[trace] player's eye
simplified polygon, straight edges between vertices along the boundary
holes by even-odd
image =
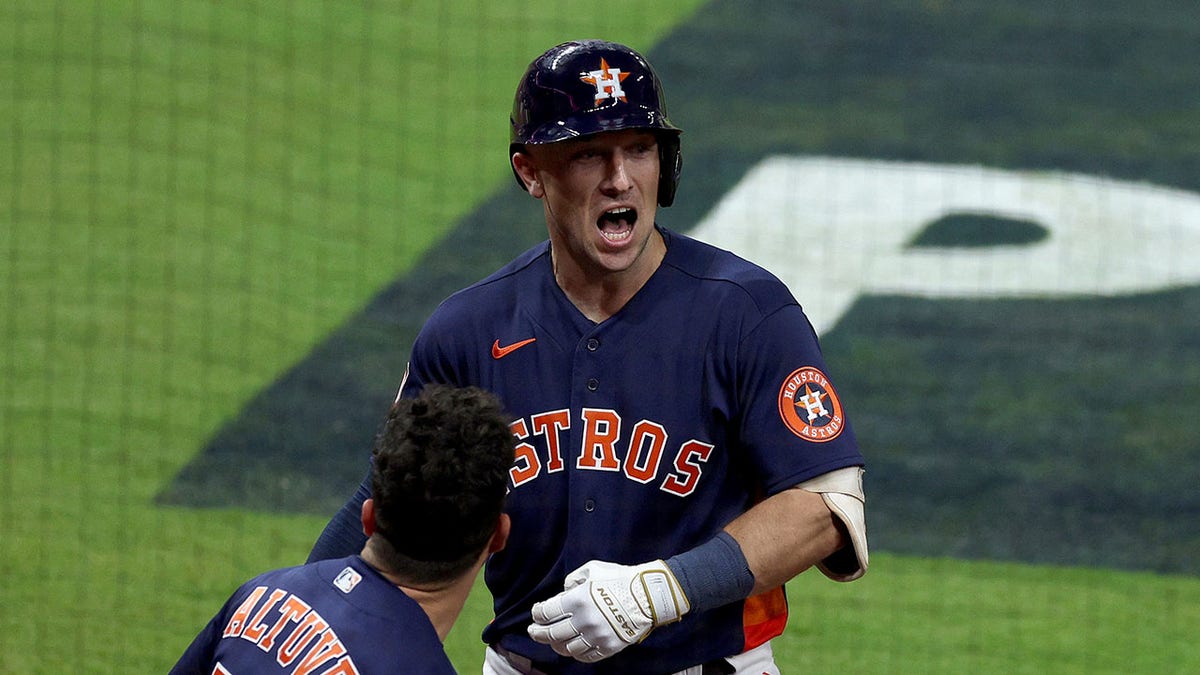
[[[632,154],[638,156],[642,156],[653,153],[657,150],[657,145],[656,140],[652,137],[648,137],[643,139],[639,139],[635,141],[629,146],[628,151]]]

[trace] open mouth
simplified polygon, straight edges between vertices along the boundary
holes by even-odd
[[[608,210],[601,215],[597,222],[598,226],[604,238],[615,241],[628,237],[632,232],[638,216],[636,209],[625,207],[621,207]]]

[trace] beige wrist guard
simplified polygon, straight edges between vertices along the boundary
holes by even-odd
[[[845,525],[851,541],[851,552],[844,548],[833,555],[817,563],[817,567],[828,577],[836,581],[852,581],[862,576],[868,568],[868,551],[865,520],[865,497],[862,485],[863,467],[854,466],[832,471],[799,484],[798,488],[820,494],[828,508]]]

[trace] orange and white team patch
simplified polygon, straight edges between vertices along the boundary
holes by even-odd
[[[784,381],[779,392],[778,403],[780,415],[785,425],[797,436],[813,442],[828,442],[839,436],[845,426],[841,403],[829,380],[819,369],[812,367],[802,367],[791,373]]]

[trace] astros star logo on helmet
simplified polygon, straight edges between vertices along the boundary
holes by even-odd
[[[614,98],[624,102],[628,102],[620,83],[628,77],[629,73],[623,72],[619,69],[610,67],[605,59],[601,58],[599,70],[590,71],[580,79],[596,87],[595,103],[598,104],[609,98]]]

